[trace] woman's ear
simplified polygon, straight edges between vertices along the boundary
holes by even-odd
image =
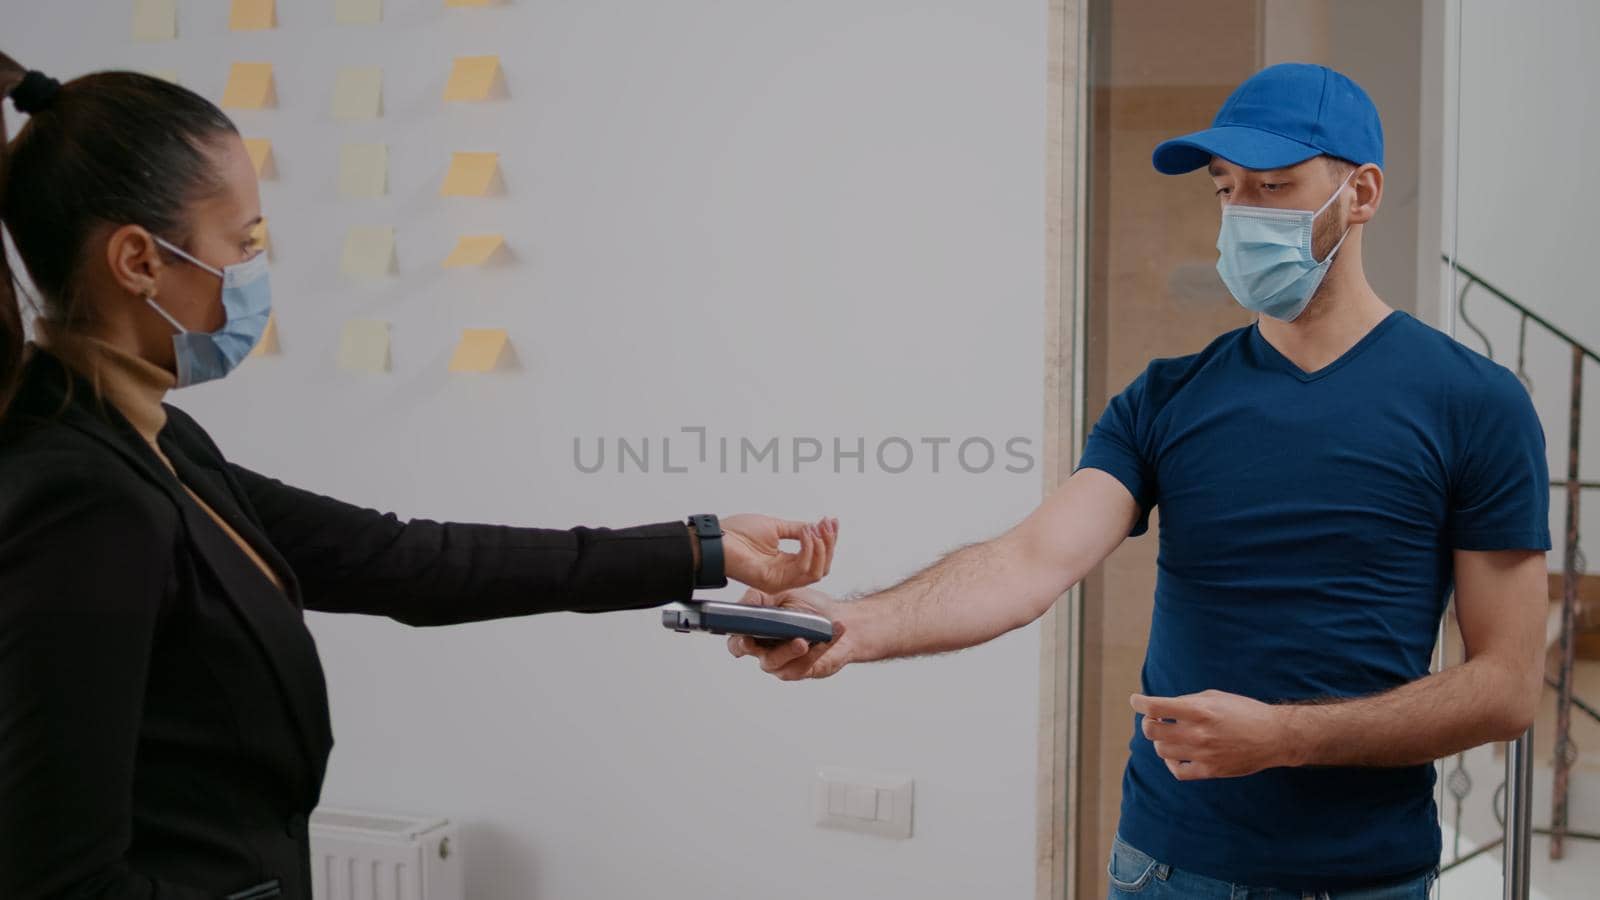
[[[1371,163],[1360,166],[1349,180],[1356,194],[1349,212],[1349,223],[1353,225],[1364,224],[1372,219],[1380,206],[1383,188],[1383,171],[1377,166]]]
[[[107,239],[106,260],[113,281],[129,293],[144,297],[153,296],[156,292],[156,284],[165,265],[158,245],[151,234],[143,227],[129,224],[116,228]]]

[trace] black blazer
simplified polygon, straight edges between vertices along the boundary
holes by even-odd
[[[0,426],[0,898],[210,898],[311,900],[306,814],[316,805],[332,743],[324,677],[302,610],[377,614],[415,625],[439,625],[558,610],[591,612],[653,606],[690,597],[693,579],[691,538],[679,521],[618,530],[580,528],[564,531],[400,520],[289,486],[229,463],[201,427],[175,407],[157,441],[183,481],[248,542],[284,580],[281,592],[193,500],[128,422],[49,353],[37,350],[28,363],[19,396]]]

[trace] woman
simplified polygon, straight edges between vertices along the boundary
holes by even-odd
[[[648,607],[689,597],[695,586],[720,586],[728,576],[769,592],[811,583],[827,573],[837,535],[836,520],[807,525],[744,514],[716,526],[714,516],[621,529],[548,530],[406,521],[309,493],[228,463],[200,425],[161,401],[168,390],[223,376],[245,357],[261,334],[271,307],[264,259],[249,235],[261,219],[255,173],[239,135],[220,109],[185,89],[134,73],[99,73],[61,84],[0,54],[0,91],[31,119],[0,155],[0,216],[41,299],[33,345],[26,344],[12,273],[0,253],[0,897],[310,899],[306,816],[316,803],[332,743],[323,675],[302,610],[379,614],[415,625],[437,625],[559,610],[590,612]],[[798,553],[780,552],[781,539],[798,540]]]

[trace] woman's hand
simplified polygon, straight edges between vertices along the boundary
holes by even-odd
[[[722,519],[725,573],[729,578],[761,591],[774,593],[815,583],[827,574],[830,568],[838,533],[838,520],[826,518],[812,524],[752,514],[739,514]],[[799,541],[799,552],[790,553],[780,549],[780,541],[786,539]]]

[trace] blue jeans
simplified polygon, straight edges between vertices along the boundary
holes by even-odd
[[[1330,892],[1306,892],[1239,885],[1182,871],[1160,862],[1126,843],[1118,836],[1115,840],[1108,870],[1110,876],[1108,900],[1135,898],[1142,900],[1296,900],[1428,900],[1437,871],[1404,882]]]

